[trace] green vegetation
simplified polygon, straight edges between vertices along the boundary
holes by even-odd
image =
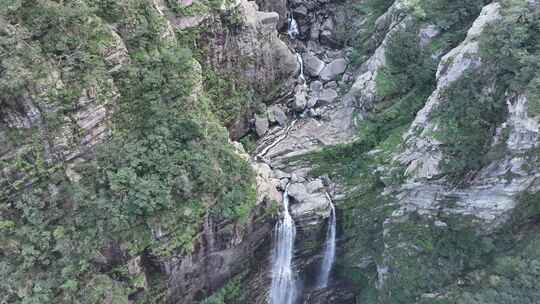
[[[468,173],[477,171],[486,165],[491,160],[485,157],[490,148],[490,144],[495,133],[495,129],[503,122],[506,115],[506,106],[504,102],[504,87],[496,85],[496,91],[489,92],[478,90],[487,86],[490,81],[488,74],[472,73],[464,76],[450,85],[443,96],[448,100],[439,110],[438,117],[441,124],[441,129],[438,135],[445,144],[443,148],[445,155],[443,166],[444,172],[456,183],[467,182],[464,178]]]
[[[538,44],[540,33],[538,20],[539,12],[531,9],[525,4],[518,4],[513,1],[503,1],[503,20],[490,27],[486,28],[481,40],[481,55],[485,63],[479,70],[470,73],[453,83],[445,90],[444,97],[447,101],[439,110],[439,119],[441,123],[440,138],[445,144],[443,148],[446,156],[443,169],[455,183],[459,184],[467,180],[466,176],[479,170],[492,159],[486,157],[491,145],[495,130],[506,119],[506,97],[530,92],[531,104],[529,111],[530,115],[535,115],[538,89],[538,59],[540,55]],[[524,18],[525,22],[519,22],[520,18]]]
[[[503,19],[494,26],[486,29],[481,41],[482,57],[497,67],[498,76],[511,93],[527,92],[529,99],[529,115],[534,116],[539,114],[540,71],[540,64],[538,60],[540,56],[540,11],[524,2],[508,0],[501,2]]]
[[[244,274],[240,274],[235,277],[229,281],[226,285],[216,292],[210,297],[201,302],[200,304],[243,304],[247,302],[244,298],[242,282],[245,276]]]
[[[467,28],[480,12],[483,6],[490,2],[488,1],[478,1],[456,0],[453,1],[441,0],[432,1],[428,0],[406,0],[407,5],[409,6],[415,16],[421,20],[435,24],[445,31],[460,32]]]
[[[316,169],[314,174],[329,172],[346,180],[353,179],[367,170],[366,163],[379,162],[376,158],[365,154],[372,150],[380,150],[387,152],[399,148],[400,142],[400,134],[412,121],[425,102],[435,85],[435,63],[428,52],[423,50],[418,51],[418,35],[416,27],[405,30],[398,31],[389,39],[385,55],[387,63],[385,67],[380,69],[376,78],[377,92],[381,95],[382,101],[376,104],[361,123],[358,140],[351,144],[329,148],[311,157]]]
[[[420,27],[427,24],[434,25],[442,31],[435,39],[437,42],[431,45],[434,50],[446,51],[455,46],[464,39],[467,30],[478,15],[483,7],[488,1],[479,1],[457,0],[453,1],[443,0],[405,0],[406,9],[414,18],[413,23]],[[396,10],[394,18],[389,18],[387,24],[381,24],[377,29],[375,23],[378,18],[388,10],[395,1],[389,0],[368,0],[357,4],[353,1],[352,7],[360,14],[366,18],[364,30],[359,32],[353,43],[354,47],[353,64],[360,64],[368,58],[368,55],[372,54],[382,41],[385,32],[389,30],[390,24],[405,15],[404,13]]]
[[[206,94],[209,98],[212,111],[225,126],[230,126],[248,111],[248,107],[253,104],[252,96],[246,85],[241,84],[240,81],[232,81],[230,76],[222,76],[210,69],[205,69],[204,73],[204,85]]]
[[[412,27],[406,30],[397,31],[389,40],[386,52],[386,66],[377,72],[377,90],[382,100],[376,104],[361,123],[357,141],[350,144],[327,148],[321,152],[311,156],[310,160],[315,167],[314,175],[330,174],[335,179],[339,179],[352,189],[347,198],[338,205],[340,217],[339,221],[347,242],[343,246],[346,254],[337,261],[337,273],[343,279],[352,281],[359,289],[359,300],[363,303],[378,303],[378,291],[375,285],[377,281],[377,270],[373,262],[380,259],[383,248],[383,221],[390,216],[396,207],[390,204],[391,197],[380,194],[386,186],[398,185],[403,177],[403,169],[393,163],[392,155],[401,148],[402,136],[435,87],[435,63],[427,49],[418,51],[418,28]],[[357,265],[360,259],[369,261],[363,270],[351,269],[349,265]]]
[[[222,124],[234,118],[232,113],[225,113],[217,101],[232,100],[240,105],[244,101],[231,85],[209,78],[204,82],[209,96],[196,96],[191,89],[203,80],[193,60],[191,51],[172,36],[165,37],[166,21],[151,7],[151,3],[142,0],[102,1],[72,0],[59,3],[54,1],[17,1],[0,15],[0,89],[4,94],[0,97],[2,132],[7,113],[22,113],[31,104],[46,114],[29,129],[7,129],[0,137],[15,154],[1,160],[2,199],[0,211],[0,303],[101,303],[107,298],[116,303],[127,303],[127,296],[145,285],[145,275],[128,273],[125,264],[129,258],[137,256],[155,257],[189,253],[204,217],[211,216],[217,221],[242,221],[247,218],[255,201],[254,177],[248,164],[237,156],[228,143],[227,133]],[[68,166],[63,162],[62,149],[75,149],[85,137],[84,131],[73,122],[73,138],[63,146],[56,145],[55,136],[62,133],[80,107],[78,103],[82,97],[114,111],[110,139],[95,150],[84,151],[78,156],[85,161]],[[128,51],[124,54],[118,37],[106,23],[113,23]],[[160,302],[161,294],[146,295],[145,303]],[[108,57],[114,51],[127,58],[118,63]],[[118,248],[119,256],[110,256],[106,248]],[[152,284],[160,278],[150,278]]]
[[[485,3],[466,1],[419,1],[408,2],[416,18],[417,27],[409,26],[391,37],[386,54],[387,65],[378,71],[376,83],[380,99],[361,122],[358,140],[351,144],[328,148],[310,158],[316,168],[313,175],[330,174],[349,187],[348,197],[338,204],[343,243],[343,255],[338,257],[336,268],[339,277],[359,287],[357,301],[364,303],[422,303],[426,304],[537,303],[540,297],[533,287],[538,275],[538,239],[534,236],[537,230],[539,198],[537,194],[524,194],[509,223],[493,231],[479,231],[481,223],[473,217],[447,215],[443,212],[428,216],[412,212],[402,216],[391,216],[398,200],[390,190],[402,183],[402,169],[392,163],[391,157],[400,149],[402,134],[434,88],[434,64],[430,59],[433,54],[443,53],[460,42]],[[481,56],[484,63],[483,68],[469,73],[446,89],[442,95],[447,101],[432,118],[438,121],[437,138],[444,143],[444,172],[458,185],[502,153],[499,146],[490,147],[495,130],[506,118],[506,97],[526,93],[529,98],[529,115],[538,116],[538,41],[539,37],[538,10],[522,1],[502,1],[503,21],[487,28],[481,38]],[[417,30],[424,24],[436,24],[443,32],[419,53]],[[376,264],[389,266],[384,288],[376,289],[378,278]],[[367,1],[374,13],[378,4],[382,11],[389,4],[384,1]],[[446,208],[453,208],[453,201],[449,199]],[[369,46],[364,44],[361,51],[369,50]],[[360,264],[360,269],[350,266]]]

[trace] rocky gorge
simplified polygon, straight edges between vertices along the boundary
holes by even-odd
[[[27,1],[10,1],[0,12],[0,93],[0,198],[0,266],[2,303],[199,303],[211,304],[424,303],[537,303],[540,299],[534,284],[539,276],[540,242],[537,236],[539,212],[539,156],[540,2],[533,0],[472,1],[378,0],[215,0]]]

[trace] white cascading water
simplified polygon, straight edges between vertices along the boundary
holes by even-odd
[[[288,189],[289,185],[287,185],[283,196],[284,214],[283,218],[276,224],[275,231],[275,242],[272,260],[272,281],[270,293],[270,304],[293,304],[296,296],[296,290],[294,275],[292,267],[292,263],[294,248],[294,242],[296,234],[296,229],[295,224],[289,212],[289,202]]]
[[[300,79],[305,83],[304,69],[304,65],[302,56],[298,53],[296,53],[298,64],[299,62],[300,68],[300,72],[299,79]]]
[[[330,197],[327,192],[326,195],[331,207],[331,211],[326,238],[324,256],[323,261],[321,267],[320,275],[318,279],[317,286],[319,288],[326,288],[328,285],[330,275],[335,258],[336,246],[336,216],[335,207]]]
[[[291,12],[289,17],[288,24],[288,34],[291,39],[294,39],[300,34],[297,21],[294,18]]]

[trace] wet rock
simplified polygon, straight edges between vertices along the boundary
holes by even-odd
[[[267,115],[256,115],[255,118],[255,127],[257,135],[260,137],[264,136],[268,130],[269,126],[269,122],[267,117],[265,116]]]
[[[319,118],[321,115],[316,109],[310,108],[307,114],[308,114],[309,117],[315,118]]]
[[[304,56],[304,65],[306,74],[313,77],[318,77],[321,72],[324,68],[325,67],[325,63],[313,54],[309,53]]]
[[[321,71],[320,76],[321,80],[325,81],[326,82],[334,80],[340,75],[344,73],[346,69],[347,65],[347,61],[345,59],[341,58],[333,61],[329,64]]]
[[[327,199],[321,182],[318,179],[317,181],[289,184],[289,195],[292,199],[293,203],[291,206],[291,214],[297,223],[297,225],[304,227],[314,225],[318,225],[322,219],[329,217],[329,203]]]
[[[317,289],[309,292],[305,297],[303,304],[326,304],[331,303],[348,304],[352,304],[356,303],[354,293],[350,291],[350,289],[345,286],[332,286],[322,289]]]
[[[274,174],[271,168],[267,164],[257,163],[252,165],[253,169],[256,174],[257,184],[257,204],[259,205],[265,201],[276,201],[278,202],[282,200],[281,193],[277,189],[280,185],[280,181]]]

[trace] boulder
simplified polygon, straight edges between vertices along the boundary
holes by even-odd
[[[317,96],[319,95],[321,91],[323,86],[322,82],[318,81],[314,81],[310,83],[310,89],[311,95],[315,95]]]
[[[337,92],[333,89],[324,89],[319,96],[317,103],[318,106],[322,106],[333,103],[338,97],[338,96]]]
[[[304,59],[304,68],[307,75],[314,77],[318,77],[321,72],[324,68],[325,67],[325,63],[313,54],[309,53],[309,54],[305,55],[303,59]]]
[[[329,203],[322,187],[322,183],[319,181],[312,181],[314,182],[302,183],[294,183],[289,186],[288,191],[289,196],[296,202],[291,207],[291,212],[294,218],[303,218],[312,220],[315,217],[322,216],[320,217],[326,218],[329,210]]]
[[[272,123],[277,123],[282,126],[286,125],[287,121],[287,116],[281,107],[277,105],[272,105],[274,106],[269,107],[268,112],[267,110],[269,121]]]
[[[344,73],[347,67],[347,62],[345,59],[342,58],[334,60],[330,63],[321,71],[320,76],[321,80],[325,81],[326,82],[334,80],[340,75]]]

